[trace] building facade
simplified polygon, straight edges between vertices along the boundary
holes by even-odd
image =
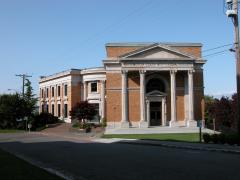
[[[90,103],[95,104],[99,115],[99,119],[106,118],[108,127],[120,127],[124,128],[131,127],[170,126],[168,127],[185,126],[191,127],[197,125],[196,120],[204,120],[204,95],[203,66],[205,62],[201,57],[201,49],[202,45],[198,43],[108,43],[106,46],[107,57],[103,60],[103,67],[86,69],[73,69],[45,77],[41,77],[39,84],[40,86],[40,112],[45,111],[52,113],[60,118],[64,118],[66,122],[71,122],[71,118],[68,113],[74,105],[78,102],[86,100]]]

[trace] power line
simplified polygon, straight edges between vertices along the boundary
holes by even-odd
[[[228,51],[230,50],[228,49],[224,49],[226,50],[216,52],[214,53],[208,54],[202,57],[205,57],[203,58],[207,57],[217,55],[223,54],[227,52]]]
[[[219,46],[212,48],[204,50],[201,52],[206,52],[218,49],[224,47],[230,46],[234,44],[235,43],[229,43],[231,44],[227,44]]]
[[[124,23],[130,19],[130,17],[135,16],[140,11],[143,9],[145,9],[152,4],[156,2],[157,1],[151,0],[149,0],[137,8],[131,11],[120,19],[111,24],[106,26],[99,32],[92,35],[88,37],[84,40],[79,43],[80,44],[85,44],[90,42],[96,40],[100,39],[106,32],[112,32],[114,29],[115,28]],[[72,52],[76,51],[79,48],[72,48]],[[95,41],[94,43],[96,43]]]

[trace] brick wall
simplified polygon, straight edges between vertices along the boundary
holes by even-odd
[[[107,57],[117,57],[127,53],[133,51],[137,49],[141,48],[143,47],[134,47],[130,46],[132,47],[106,47],[107,55]]]
[[[121,73],[107,73],[106,76],[107,81],[106,82],[106,118],[108,122],[120,122],[121,120],[121,111],[122,113],[121,103],[122,99],[121,98]]]
[[[182,47],[175,47],[173,48],[183,53],[185,53],[191,55],[195,57],[201,57],[201,47],[184,47],[180,46]]]

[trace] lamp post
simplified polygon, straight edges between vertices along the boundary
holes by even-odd
[[[13,91],[17,94],[18,94],[18,90],[14,89],[6,89],[9,91]]]

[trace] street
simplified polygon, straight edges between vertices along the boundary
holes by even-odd
[[[130,179],[128,180],[167,179],[227,179],[231,180],[236,179],[240,179],[239,162],[240,164],[240,155],[233,154],[200,151],[148,146],[121,144],[116,143],[108,144],[96,143],[72,139],[39,135],[26,135],[15,135],[8,138],[1,137],[0,147],[8,151],[28,158],[39,163],[44,167],[54,169],[72,179],[107,180]]]

